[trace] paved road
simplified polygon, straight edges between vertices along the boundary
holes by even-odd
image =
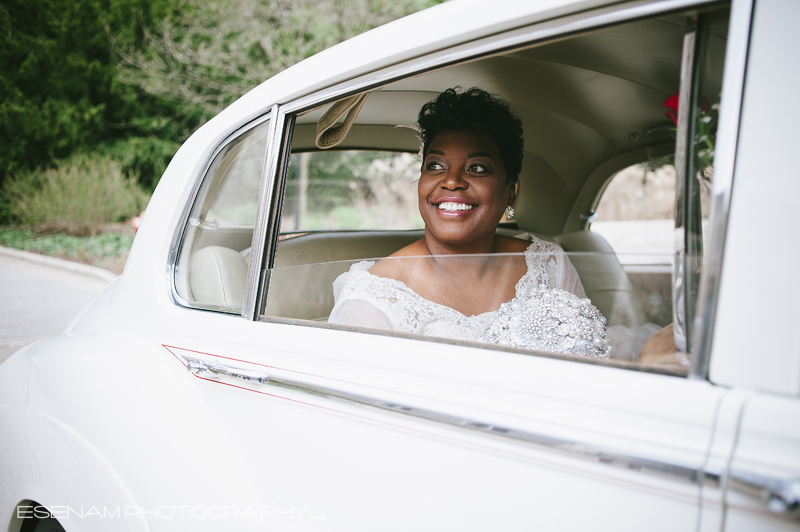
[[[39,339],[60,335],[82,308],[90,302],[107,285],[107,281],[49,266],[34,263],[16,258],[0,255],[0,363],[21,347]]]

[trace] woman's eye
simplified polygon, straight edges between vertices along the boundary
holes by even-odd
[[[426,169],[429,170],[440,170],[444,169],[444,167],[440,162],[436,161],[431,161],[426,164]]]
[[[468,170],[473,173],[484,173],[488,171],[486,167],[481,164],[476,163],[472,163],[474,164],[469,165]]]

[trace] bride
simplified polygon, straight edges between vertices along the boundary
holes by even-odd
[[[504,213],[511,218],[516,197],[516,182],[522,166],[523,146],[522,123],[502,100],[476,87],[465,92],[450,88],[422,107],[418,121],[423,146],[421,174],[418,184],[419,209],[425,225],[424,237],[376,263],[366,261],[354,265],[334,282],[335,305],[328,322],[341,324],[598,357],[610,357],[604,318],[586,297],[577,272],[559,246],[526,234],[524,239],[496,234],[496,229]]]

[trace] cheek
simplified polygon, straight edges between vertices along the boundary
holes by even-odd
[[[420,176],[420,177],[417,183],[417,191],[420,202],[425,201],[432,191],[432,186],[433,180],[425,178],[424,174]]]
[[[496,203],[504,209],[508,202],[509,196],[509,187],[504,184],[504,182],[498,182],[486,187],[484,191],[484,198],[491,198],[492,203]]]

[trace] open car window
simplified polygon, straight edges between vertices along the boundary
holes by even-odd
[[[348,98],[359,101],[358,117],[347,116],[349,131],[332,150],[315,146],[320,124],[338,102],[317,106],[293,117],[290,161],[287,165],[280,237],[272,261],[262,319],[290,319],[336,327],[354,325],[330,317],[334,307],[334,283],[356,260],[384,258],[423,236],[418,221],[411,221],[417,199],[414,188],[419,140],[413,128],[419,109],[447,87],[479,85],[505,99],[523,121],[525,145],[513,220],[504,220],[497,231],[507,235],[532,234],[561,246],[579,275],[587,296],[607,319],[617,359],[652,365],[689,365],[687,356],[675,353],[687,316],[692,314],[703,261],[703,218],[707,216],[707,201],[701,200],[712,173],[707,162],[713,159],[713,123],[708,117],[718,100],[722,78],[728,11],[724,8],[665,14],[580,34],[559,41],[520,48],[394,82]],[[689,118],[694,128],[677,127],[676,99],[698,107]],[[656,356],[640,356],[642,346],[657,333],[663,342]],[[676,158],[676,139],[682,134],[691,138],[686,149]],[[385,157],[382,147],[408,152]],[[626,52],[633,42],[641,52],[635,58]],[[682,65],[691,65],[693,76],[682,76]],[[590,227],[596,210],[600,216],[594,229]],[[704,104],[703,94],[717,94]],[[686,170],[687,156],[694,166]]]

